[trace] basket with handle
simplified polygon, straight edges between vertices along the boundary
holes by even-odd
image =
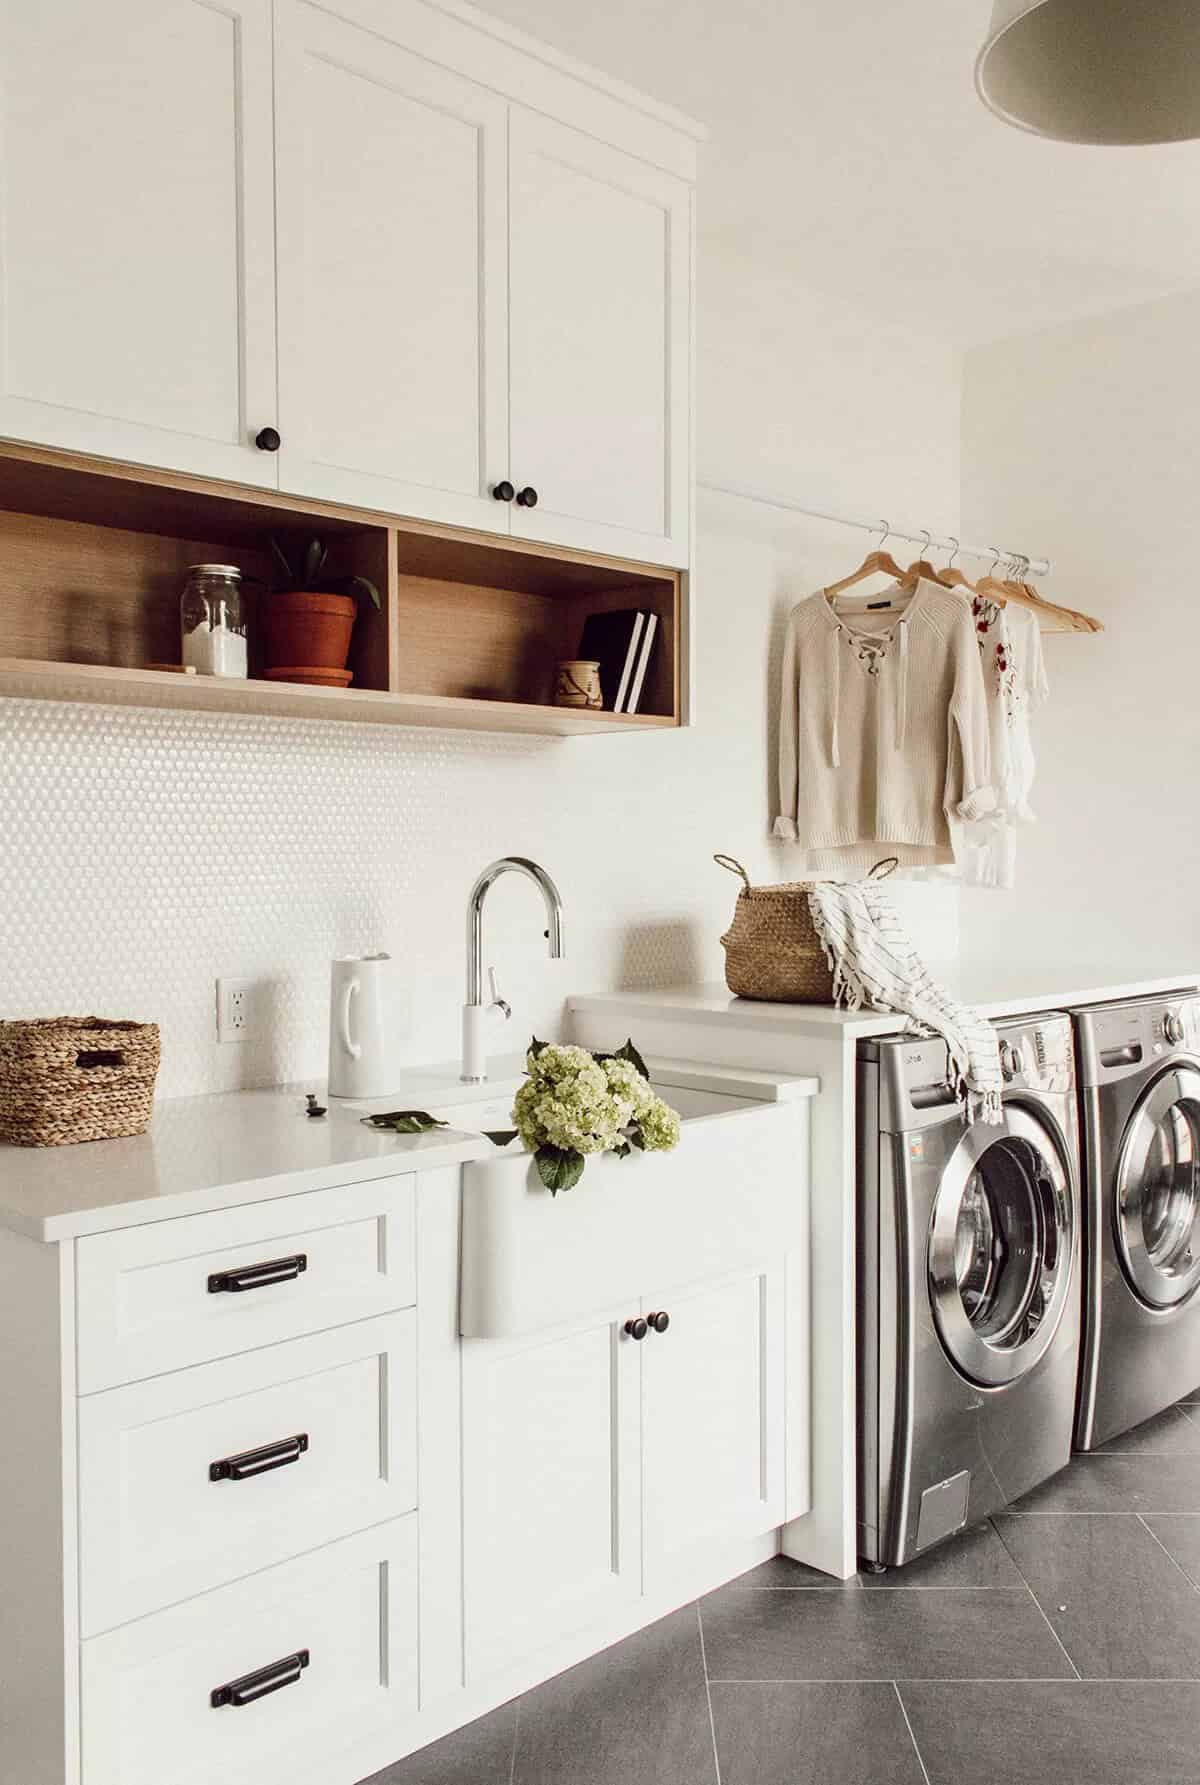
[[[159,1026],[89,1016],[0,1022],[0,1140],[34,1148],[141,1134],[149,1123],[160,1054]]]
[[[743,880],[730,927],[721,938],[726,964],[726,983],[732,992],[747,999],[832,1005],[834,976],[812,918],[807,893],[816,882],[800,882],[754,887],[742,865],[729,855],[715,854],[714,861]],[[872,867],[869,878],[883,879],[899,865],[897,857],[889,857]]]

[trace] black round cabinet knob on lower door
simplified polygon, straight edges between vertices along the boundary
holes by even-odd
[[[666,1332],[670,1324],[670,1317],[668,1312],[664,1310],[649,1313],[647,1317],[648,1326],[655,1332],[661,1334]]]
[[[536,506],[538,502],[538,492],[531,486],[526,486],[517,492],[515,500],[519,506],[531,508]]]
[[[493,486],[492,495],[495,500],[503,502],[509,502],[513,500],[515,492],[513,484],[507,480],[502,480]]]
[[[648,1326],[645,1318],[639,1316],[628,1320],[624,1323],[624,1330],[627,1336],[637,1341],[643,1340],[647,1336]]]
[[[273,427],[268,426],[260,430],[255,437],[255,445],[260,450],[268,452],[274,452],[280,449],[281,443],[281,437],[278,431]]]

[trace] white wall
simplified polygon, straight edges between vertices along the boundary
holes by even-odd
[[[1044,640],[1053,699],[1036,726],[1040,775],[1033,802],[1040,822],[1022,835],[1017,888],[1011,895],[963,894],[964,957],[969,961],[1008,959],[1169,974],[1196,967],[1200,954],[1195,888],[1200,861],[1200,816],[1195,772],[1200,756],[1200,707],[1194,682],[1197,657],[1197,411],[1200,398],[1200,294],[1189,294],[975,350],[965,358],[962,525],[965,537],[999,537],[1051,553],[1056,570],[1045,592],[1101,618],[1105,634],[1052,636]]]
[[[449,1058],[457,1048],[466,894],[479,867],[506,850],[533,855],[555,875],[565,896],[568,961],[547,962],[537,893],[515,878],[496,887],[487,914],[487,939],[516,1014],[505,1048],[554,1026],[565,991],[721,977],[721,935],[737,886],[710,863],[714,849],[738,854],[756,877],[789,878],[785,851],[768,843],[771,646],[790,603],[859,559],[868,540],[828,528],[771,529],[770,519],[714,498],[702,503],[697,576],[696,727],[688,732],[562,742],[0,702],[0,1016],[94,1012],[159,1020],[165,1044],[159,1092],[175,1094],[318,1075],[323,1071],[328,957],[383,945],[411,962],[418,1003],[411,1059]],[[708,243],[700,255],[699,456],[702,472],[843,507],[887,510],[953,527],[957,501],[958,366],[950,352],[886,330]],[[267,1045],[217,1046],[212,983],[219,972],[268,978],[274,989],[274,1021]],[[953,895],[919,887],[908,900],[933,954],[954,951],[956,911]]]

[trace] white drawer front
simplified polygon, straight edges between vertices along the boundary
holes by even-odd
[[[83,1395],[412,1304],[415,1300],[414,1177],[410,1174],[87,1237],[78,1242],[78,1378]]]
[[[409,1310],[90,1397],[79,1403],[81,1623],[86,1636],[231,1581],[411,1509],[416,1505],[415,1313]],[[252,1455],[268,1447],[280,1447],[266,1458]],[[296,1460],[260,1468],[288,1454]]]
[[[417,1702],[417,1519],[414,1514],[82,1644],[83,1779],[91,1785],[257,1785],[315,1769],[354,1740],[415,1711]],[[212,1706],[213,1692],[305,1652],[308,1660],[274,1676],[291,1682],[258,1697],[253,1683],[235,1693],[250,1702]]]

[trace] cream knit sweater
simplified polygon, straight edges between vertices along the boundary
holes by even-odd
[[[795,607],[789,619],[784,652],[779,740],[779,811],[774,834],[802,845],[801,875],[859,878],[882,856],[896,855],[904,867],[953,861],[949,817],[977,820],[996,803],[990,784],[988,707],[970,607],[961,595],[922,579],[897,615],[902,596],[895,584],[879,598],[893,603],[891,613],[837,614],[822,590]]]

